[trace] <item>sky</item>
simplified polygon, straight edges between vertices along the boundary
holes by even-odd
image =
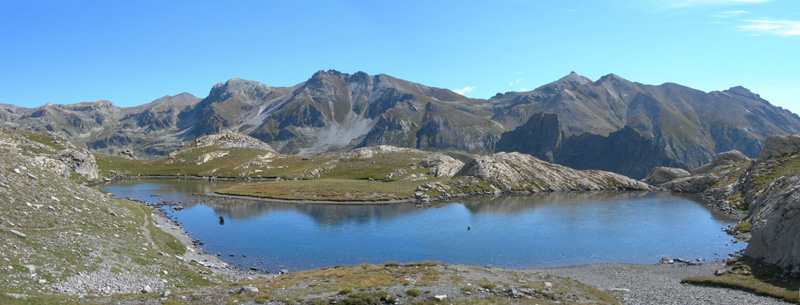
[[[164,96],[188,92],[203,99],[214,84],[238,77],[274,86],[292,86],[307,80],[315,71],[332,69],[347,73],[385,74],[425,85],[450,89],[469,97],[484,98],[510,91],[526,91],[559,79],[573,71],[594,80],[611,73],[643,84],[677,83],[708,92],[742,85],[774,104],[800,114],[800,0],[564,0],[422,1],[252,0],[206,1],[200,0],[150,1],[0,0],[0,102],[31,108],[49,103],[62,104],[108,100],[123,108],[144,104]]]

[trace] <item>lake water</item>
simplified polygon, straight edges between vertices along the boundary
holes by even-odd
[[[184,180],[132,180],[101,187],[121,198],[129,196],[150,202],[183,201],[183,211],[164,210],[187,230],[191,236],[205,243],[202,249],[210,253],[219,253],[225,261],[239,267],[275,271],[281,269],[294,271],[346,264],[399,262],[440,261],[445,263],[514,268],[529,268],[601,263],[628,263],[655,264],[663,257],[691,259],[720,260],[745,247],[746,243],[736,243],[719,229],[735,223],[715,218],[703,203],[665,193],[649,192],[560,193],[524,196],[506,196],[491,198],[465,198],[431,207],[421,207],[411,204],[343,206],[275,204],[243,200],[217,199],[194,195],[233,185],[241,182],[215,182]],[[219,216],[225,216],[224,226],[218,223]]]

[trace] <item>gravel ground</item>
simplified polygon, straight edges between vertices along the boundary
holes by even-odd
[[[687,277],[712,275],[716,269],[724,269],[724,262],[713,262],[696,266],[654,265],[612,264],[601,264],[542,269],[536,270],[542,273],[571,278],[605,291],[612,291],[611,295],[624,304],[770,304],[792,304],[774,298],[761,296],[746,292],[730,289],[682,284],[680,280]]]

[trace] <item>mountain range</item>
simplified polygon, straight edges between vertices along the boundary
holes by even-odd
[[[201,99],[187,93],[164,97],[142,106],[123,108],[106,101],[65,105],[48,104],[33,109],[0,103],[0,126],[7,129],[59,131],[67,135],[76,146],[111,155],[128,148],[141,158],[160,157],[178,149],[181,143],[201,136],[227,131],[244,133],[268,143],[280,153],[316,155],[376,145],[388,145],[463,154],[484,154],[499,151],[517,151],[578,169],[603,169],[642,179],[655,166],[668,166],[692,169],[708,162],[716,153],[736,149],[751,157],[757,156],[769,134],[800,134],[800,117],[767,101],[741,86],[708,93],[672,83],[655,86],[632,82],[610,73],[595,81],[574,73],[528,92],[509,92],[486,99],[467,98],[450,90],[426,86],[385,75],[351,74],[331,70],[317,72],[306,81],[291,87],[272,87],[253,81],[234,79],[213,86],[207,97]]]

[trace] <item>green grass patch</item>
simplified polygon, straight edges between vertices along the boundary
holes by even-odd
[[[747,233],[751,231],[752,227],[752,226],[751,222],[743,222],[736,225],[736,229],[740,231],[740,232]]]
[[[726,273],[720,276],[706,276],[685,278],[680,282],[685,283],[723,287],[749,291],[761,295],[770,296],[794,303],[800,303],[800,278],[782,277],[782,270],[774,265],[767,264],[750,258],[744,257],[731,265]]]
[[[361,180],[335,179],[315,179],[313,180],[277,181],[260,182],[236,186],[216,191],[220,194],[245,196],[276,199],[291,200],[345,201],[379,201],[408,199],[419,185],[423,183],[419,181],[394,181],[390,182]]]
[[[767,174],[757,176],[753,179],[756,185],[756,189],[763,190],[769,183],[782,176],[789,175],[798,172],[800,169],[800,154],[797,154],[777,159],[777,163],[776,164],[765,169]]]

